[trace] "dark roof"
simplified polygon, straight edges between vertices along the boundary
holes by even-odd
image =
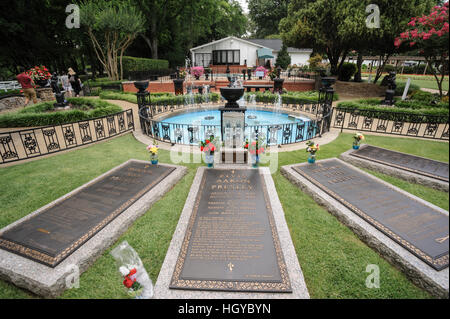
[[[282,40],[280,39],[247,39],[247,41],[269,48],[276,52],[280,51],[282,47]],[[312,49],[302,49],[290,47],[288,47],[288,52],[299,52],[312,51]]]

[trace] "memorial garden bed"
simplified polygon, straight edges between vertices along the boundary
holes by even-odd
[[[311,298],[430,298],[427,293],[413,285],[405,276],[363,243],[349,230],[312,199],[293,185],[277,171],[273,177]],[[4,190],[0,195],[1,208],[0,223],[1,228],[37,209],[131,158],[149,160],[144,146],[129,134],[100,144],[63,154],[10,167],[0,168],[2,175],[0,186]],[[137,250],[154,283],[158,275],[197,169],[201,164],[182,164],[188,167],[188,174],[143,216],[137,220],[116,243],[126,240]],[[80,288],[67,290],[61,298],[127,298],[109,248],[81,277]],[[417,147],[417,140],[375,136],[366,136],[366,143],[437,160],[448,162],[449,143],[430,141],[420,141],[422,147]],[[448,210],[448,194],[381,174],[369,172],[374,175],[438,206]],[[352,146],[352,134],[342,134],[333,142],[322,146],[317,159],[334,158]],[[365,270],[368,263],[379,265],[382,275],[380,289],[368,289],[365,285],[367,274]],[[303,150],[279,153],[278,166],[305,162],[308,154]],[[0,298],[30,298],[32,295],[4,281],[0,281]],[[160,149],[159,159],[163,163],[170,163],[170,153]]]
[[[108,115],[123,111],[120,107],[112,104],[105,101],[85,98],[67,98],[70,108],[69,110],[58,110],[54,108],[55,101],[45,102],[25,107],[21,110],[0,115],[0,127],[5,127],[9,128],[16,127],[29,127],[49,125],[55,125],[84,120]]]

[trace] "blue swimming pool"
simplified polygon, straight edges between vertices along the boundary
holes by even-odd
[[[272,145],[296,143],[314,137],[316,130],[316,122],[306,117],[297,115],[291,115],[284,113],[260,110],[247,110],[245,114],[245,129],[244,134],[245,138],[252,138],[256,131],[267,140],[267,143]],[[213,134],[217,138],[221,138],[221,119],[219,110],[202,110],[183,113],[171,116],[158,121],[153,120],[149,123],[150,135],[160,140],[178,144],[185,144],[196,145],[201,141]]]

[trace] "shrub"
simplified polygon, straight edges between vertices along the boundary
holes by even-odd
[[[283,104],[300,104],[317,103],[318,101],[319,93],[316,91],[292,92],[292,91],[281,95]],[[250,101],[251,95],[255,95],[255,101],[263,103],[275,103],[278,94],[274,94],[266,91],[264,92],[260,92],[246,93],[245,97],[247,101]],[[336,92],[333,97],[333,100],[337,100],[339,98]]]
[[[178,104],[184,104],[185,96],[183,95],[176,96],[170,93],[151,93],[151,104],[165,105]],[[137,104],[137,97],[135,93],[129,92],[124,93],[122,92],[102,91],[100,95],[100,99],[123,100]],[[200,103],[205,102],[205,97],[201,94],[195,94],[194,99],[196,103]],[[219,94],[215,93],[209,93],[209,101],[213,102],[217,102],[219,99]]]
[[[35,126],[56,125],[84,120],[116,113],[122,111],[120,107],[101,100],[88,99],[84,98],[68,98],[67,101],[77,108],[75,109],[55,112],[51,112],[54,108],[54,101],[45,102],[26,107],[16,112],[7,113],[3,115],[0,115],[0,127],[26,127]]]
[[[124,73],[131,71],[149,71],[154,70],[169,69],[169,62],[166,60],[154,59],[140,58],[127,56],[123,56],[123,67]]]
[[[398,96],[402,96],[406,85],[406,82],[396,81],[396,84],[397,86],[395,90],[395,95]],[[410,83],[410,85],[408,91],[408,95],[415,91],[420,90],[420,86],[416,85],[417,84]]]
[[[342,81],[349,81],[354,74],[356,73],[357,69],[357,68],[356,64],[352,63],[347,63],[347,62],[342,65],[342,66],[339,73],[339,80]]]

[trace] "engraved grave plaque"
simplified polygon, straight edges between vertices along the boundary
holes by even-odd
[[[350,153],[350,155],[356,157],[390,166],[422,175],[449,182],[449,164],[425,158],[403,153],[369,145],[363,145],[361,148]]]
[[[205,170],[172,278],[170,288],[180,289],[236,291],[269,292],[292,292],[291,287],[272,212],[264,179],[257,170],[245,169],[211,169]]]
[[[94,183],[81,189],[70,196],[45,209],[32,217],[18,224],[12,228],[0,234],[0,248],[7,250],[51,267],[55,267],[118,216],[142,196],[149,191],[172,172],[176,168],[158,165],[151,165],[143,162],[132,161],[118,169],[113,171]]]
[[[448,268],[449,236],[449,217],[441,212],[434,209],[380,182],[376,179],[368,176],[357,169],[346,165],[335,158],[314,164],[292,166],[295,171],[344,205],[360,217],[382,232],[400,245],[437,270]]]

